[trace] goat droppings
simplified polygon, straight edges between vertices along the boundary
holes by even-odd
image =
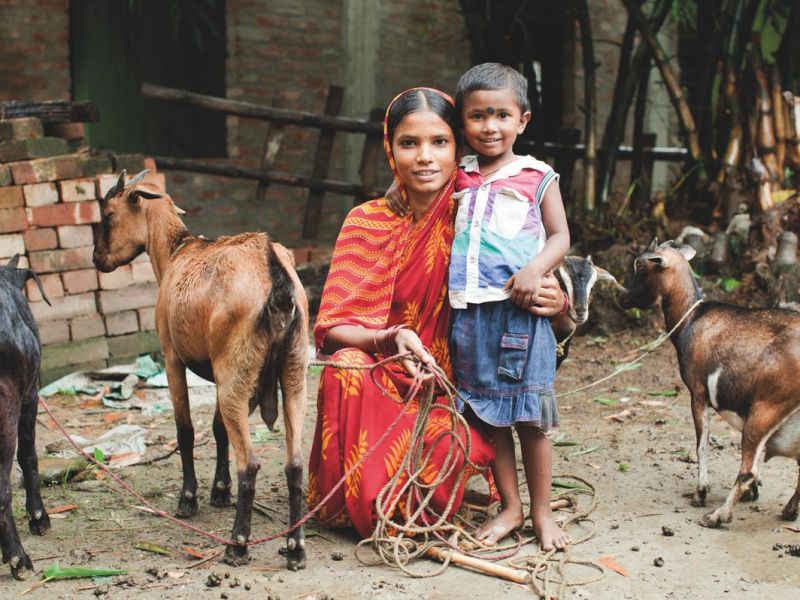
[[[656,557],[653,562],[654,566],[658,567],[662,567],[663,566],[665,561],[664,560],[662,557]]]

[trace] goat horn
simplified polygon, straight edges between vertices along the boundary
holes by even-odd
[[[20,256],[17,252],[11,259],[10,259],[6,266],[10,268],[16,269],[18,265]]]
[[[645,251],[649,252],[653,252],[657,249],[658,245],[658,241],[657,237],[652,239],[652,241]]]
[[[114,189],[112,196],[119,194],[124,190],[126,177],[126,171],[127,170],[123,169],[120,174],[116,183]]]
[[[139,173],[134,176],[127,184],[129,186],[135,185],[136,184],[143,180],[145,176],[149,173],[149,169],[145,169]]]

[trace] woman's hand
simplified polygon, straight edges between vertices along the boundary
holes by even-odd
[[[432,369],[437,365],[433,357],[424,346],[416,333],[410,329],[402,329],[396,333],[395,341],[399,355],[410,352],[425,365]],[[404,368],[412,377],[416,375],[419,367],[413,360],[405,359],[402,362]],[[433,372],[427,372],[423,377],[423,381],[427,381],[433,378]]]
[[[558,314],[564,307],[566,301],[563,291],[560,286],[556,277],[551,273],[546,273],[541,280],[541,285],[536,303],[531,306],[525,308],[535,315],[545,317],[552,317]]]
[[[396,183],[394,181],[386,193],[385,197],[388,207],[397,215],[401,217],[405,216],[409,212],[409,207]]]

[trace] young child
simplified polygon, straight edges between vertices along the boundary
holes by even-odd
[[[562,549],[571,541],[555,522],[550,508],[552,447],[545,433],[559,422],[553,389],[557,346],[548,318],[534,316],[528,309],[537,302],[542,277],[560,263],[569,248],[568,227],[555,172],[548,165],[529,156],[515,156],[512,146],[530,120],[526,79],[514,69],[494,62],[471,67],[458,81],[456,99],[466,141],[477,154],[463,157],[456,180],[454,199],[458,202],[449,274],[449,296],[454,315],[450,344],[456,384],[471,411],[486,425],[496,444],[496,457],[492,470],[503,508],[500,513],[477,530],[476,537],[491,546],[525,523],[519,494],[512,426],[518,431],[530,500],[532,525],[543,549]],[[400,195],[391,189],[386,196],[395,212],[404,212]]]
[[[477,530],[476,536],[490,546],[524,524],[524,516],[518,490],[513,426],[517,429],[530,499],[532,526],[544,550],[564,548],[571,539],[559,528],[550,509],[552,448],[546,432],[559,422],[553,389],[556,355],[555,340],[548,319],[532,315],[527,309],[536,302],[542,277],[560,263],[569,248],[569,234],[556,174],[548,165],[529,156],[515,156],[512,145],[530,121],[526,79],[514,69],[494,62],[471,67],[459,80],[456,95],[466,141],[476,153],[462,159],[456,182],[457,213],[449,276],[449,295],[454,314],[451,342],[453,364],[459,391],[473,412],[488,426],[498,451],[492,472],[503,504],[500,514]]]

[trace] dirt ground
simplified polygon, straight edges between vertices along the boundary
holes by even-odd
[[[721,503],[737,471],[739,435],[717,417],[712,424],[709,509],[691,507],[687,496],[693,490],[696,468],[688,394],[679,379],[673,347],[667,343],[644,360],[641,368],[624,373],[608,382],[560,400],[562,423],[557,439],[570,444],[554,447],[554,474],[577,474],[597,484],[599,503],[594,514],[596,535],[573,549],[574,557],[597,561],[604,555],[628,572],[626,576],[607,569],[603,580],[571,591],[568,598],[800,598],[800,559],[773,547],[777,544],[800,544],[800,533],[785,528],[778,515],[795,487],[798,465],[780,457],[760,467],[763,484],[758,502],[739,504],[731,524],[714,531],[697,525],[704,512]],[[252,549],[252,560],[247,567],[232,568],[216,559],[192,568],[197,560],[180,549],[183,544],[202,551],[215,548],[212,542],[132,508],[138,502],[116,489],[112,483],[92,477],[82,482],[57,485],[43,490],[48,508],[75,503],[78,509],[54,517],[52,531],[42,539],[28,534],[24,516],[24,493],[15,487],[14,508],[23,543],[34,561],[38,576],[49,565],[125,568],[129,574],[96,584],[88,579],[51,582],[26,594],[29,599],[89,598],[100,594],[115,598],[367,598],[464,598],[474,596],[518,599],[535,597],[524,586],[454,568],[433,579],[412,579],[389,567],[363,567],[354,556],[356,537],[349,531],[319,530],[313,522],[308,529],[308,566],[303,572],[286,571],[278,540]],[[613,372],[615,363],[638,355],[637,347],[655,337],[650,329],[607,337],[577,336],[569,359],[558,373],[558,391],[566,392]],[[163,443],[175,438],[171,412],[147,417],[132,409],[109,418],[112,409],[79,410],[81,399],[54,397],[51,402],[68,427],[89,438],[108,429],[114,418],[148,427],[148,458],[164,454]],[[255,433],[262,466],[255,499],[269,508],[252,516],[254,537],[282,529],[287,517],[282,434]],[[208,491],[213,473],[214,448],[210,433],[211,406],[193,411],[199,446],[196,450],[201,512],[193,523],[224,535],[230,531],[235,510],[209,507]],[[121,468],[122,477],[162,509],[173,512],[180,483],[179,457],[175,455],[156,464]],[[17,597],[36,580],[14,581],[5,565],[0,570],[0,597]],[[316,376],[312,373],[305,434],[307,456],[314,425]],[[49,418],[41,413],[37,439],[40,452],[60,435],[45,426]],[[164,557],[133,548],[140,540],[164,546],[172,553]],[[221,586],[206,586],[211,573],[221,575]],[[254,430],[265,428],[254,415],[250,423]],[[623,413],[622,422],[608,417]],[[580,570],[575,576],[592,575]]]

